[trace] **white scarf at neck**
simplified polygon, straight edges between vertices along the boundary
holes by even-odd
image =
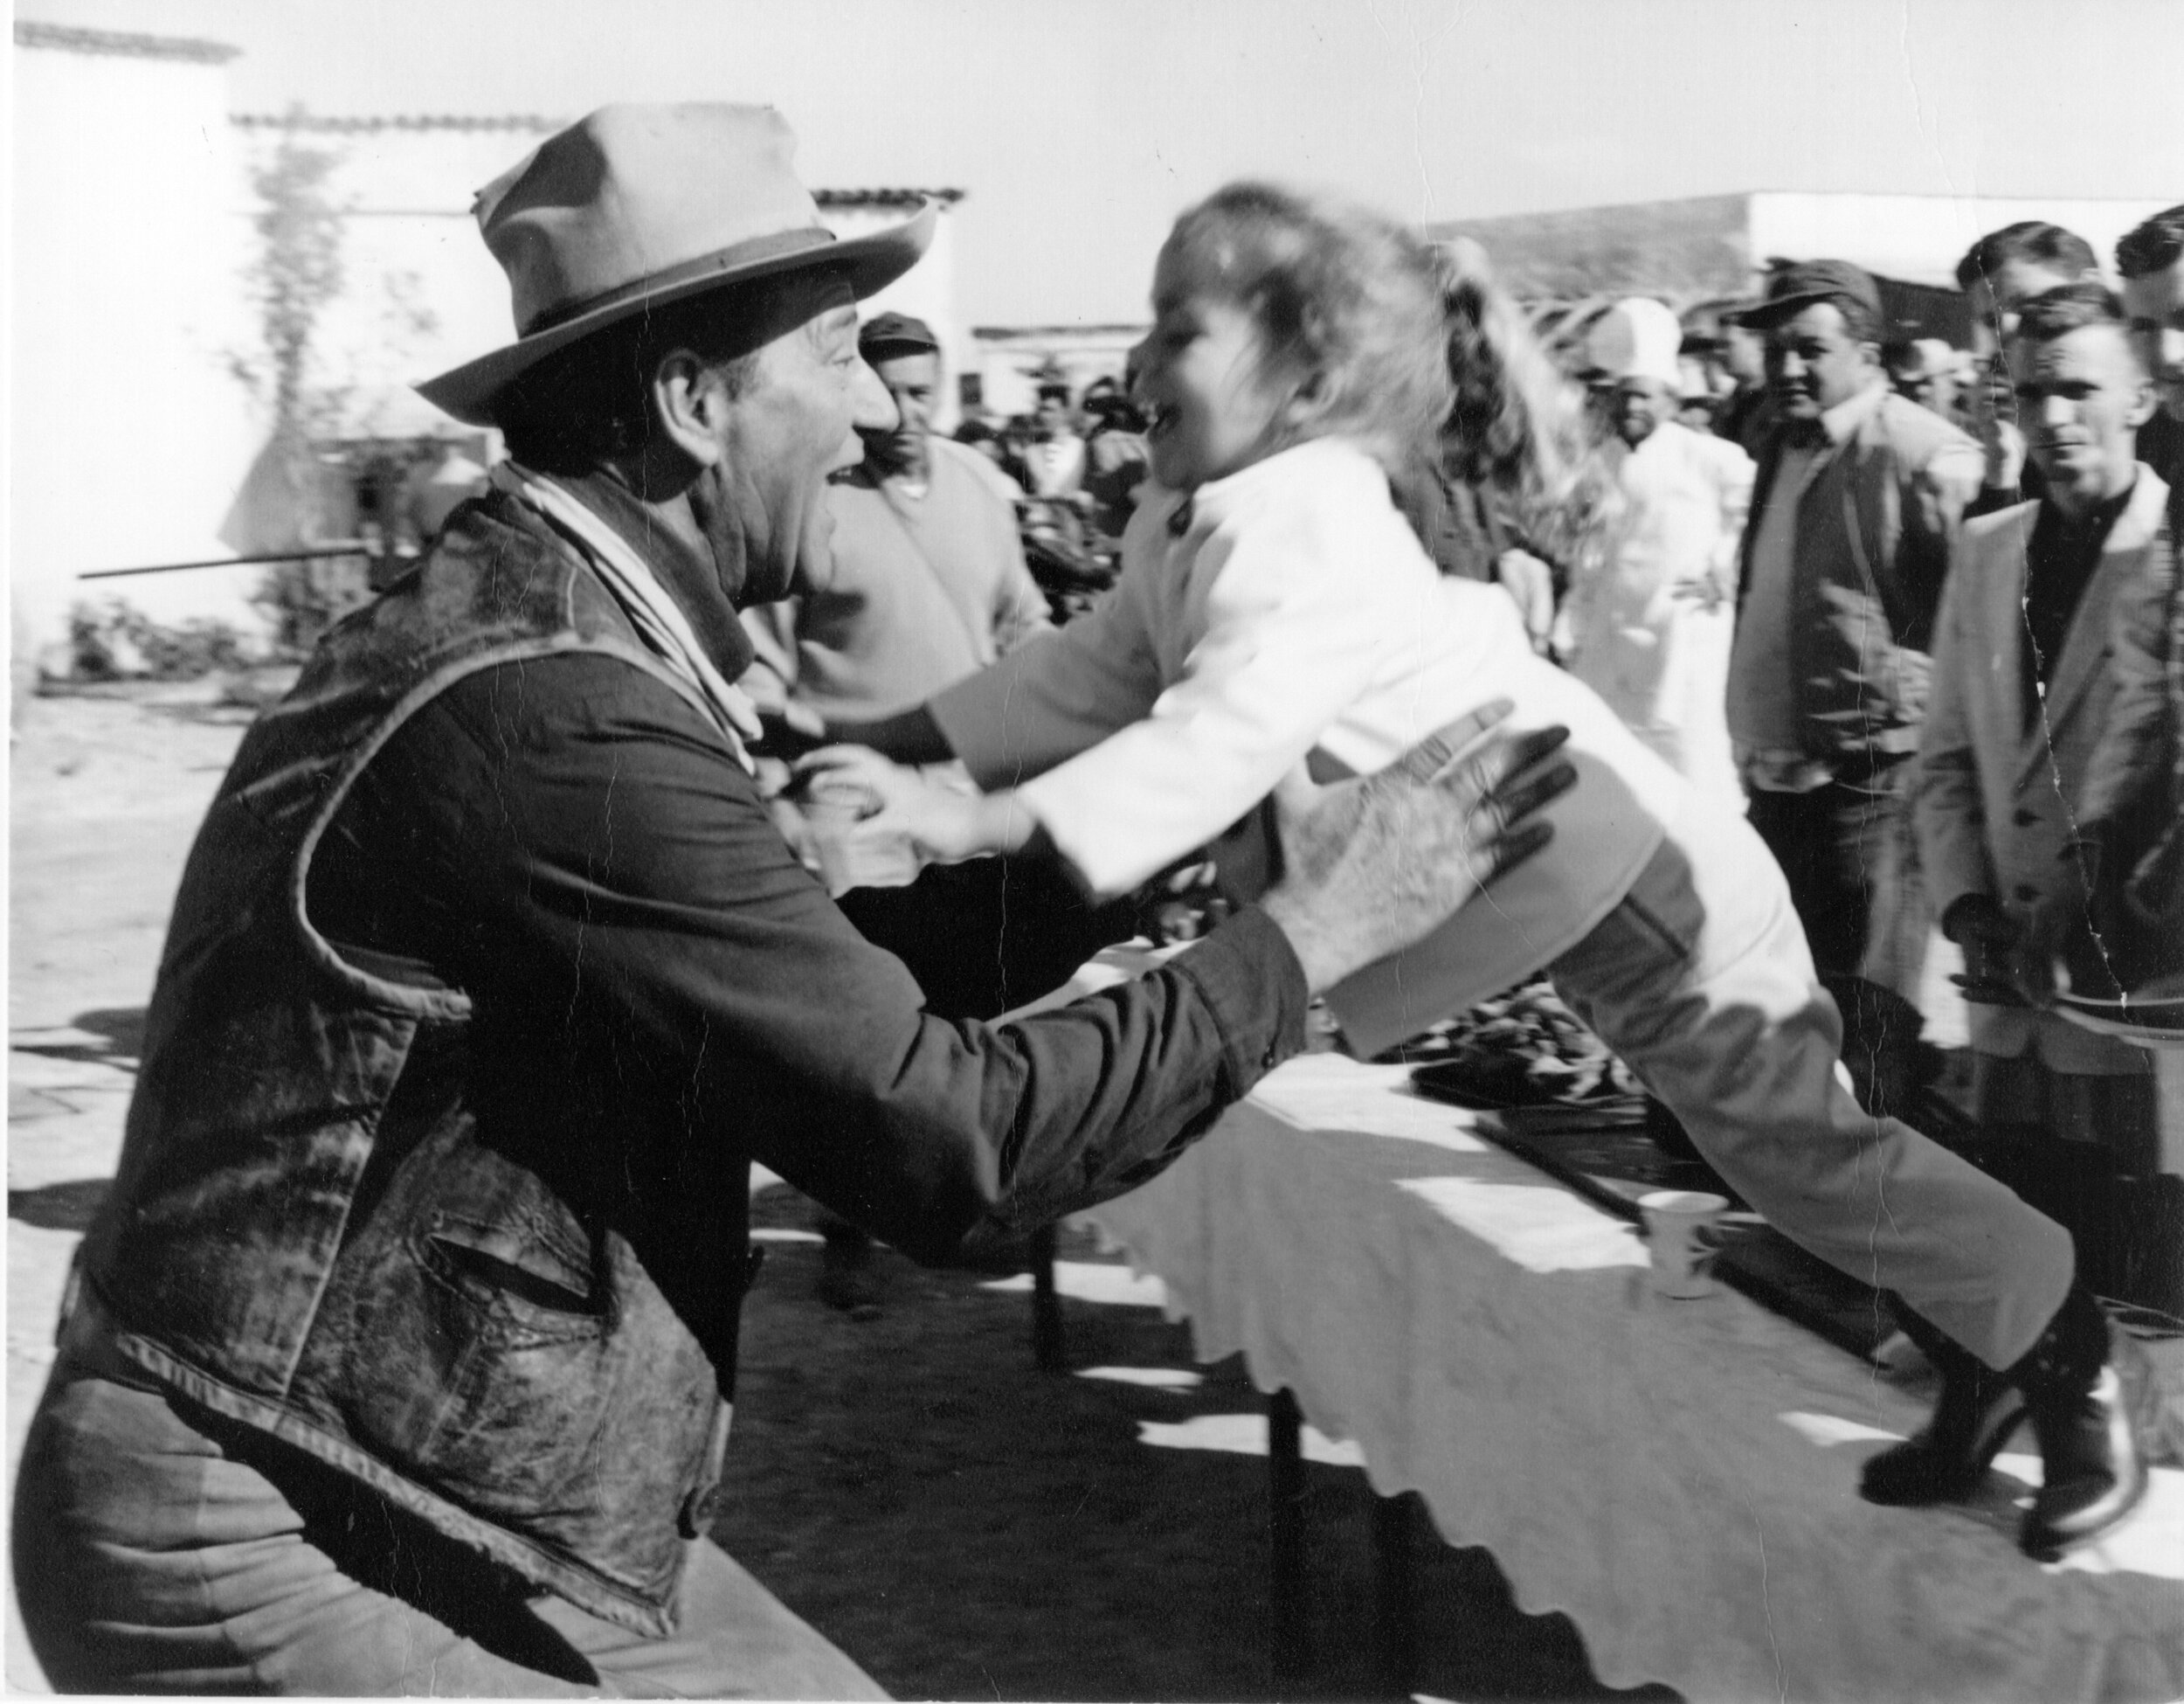
[[[756,741],[763,732],[756,708],[750,696],[723,676],[700,644],[685,615],[634,549],[601,518],[553,481],[509,462],[496,466],[491,477],[495,486],[540,511],[577,547],[648,648],[709,705],[736,759],[748,772],[756,771],[744,741]]]

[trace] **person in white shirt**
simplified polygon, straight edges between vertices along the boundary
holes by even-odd
[[[1578,681],[1533,655],[1510,601],[1487,585],[1437,576],[1402,500],[1431,476],[1455,400],[1445,355],[1445,275],[1428,247],[1393,222],[1342,204],[1246,183],[1224,189],[1178,220],[1154,274],[1155,323],[1138,355],[1154,481],[1125,537],[1122,582],[1095,611],[864,736],[908,759],[960,756],[985,794],[951,796],[869,752],[836,748],[811,759],[873,789],[874,833],[906,836],[935,858],[1051,850],[1094,892],[1118,892],[1255,812],[1269,793],[1381,769],[1416,736],[1466,707],[1509,701],[1512,729],[1566,733],[1578,785],[1544,808],[1552,839],[1496,890],[1416,948],[1337,986],[1329,999],[1357,1050],[1369,1054],[1530,972],[1549,966],[1562,995],[1674,1112],[1721,1174],[1794,1241],[1904,1301],[1978,1371],[1950,1381],[1930,1427],[1867,1463],[1862,1491],[1884,1503],[1939,1503],[1970,1493],[2018,1420],[2030,1414],[2047,1471],[2019,1536],[2026,1553],[2046,1558],[2112,1529],[2143,1498],[2147,1470],[2128,1423],[2105,1317],[2076,1278],[2070,1236],[1992,1179],[1899,1122],[1862,1112],[1837,1074],[1840,1016],[1819,982],[1782,875],[1742,818],[1683,782]],[[1279,842],[1246,828],[1217,850],[1230,890],[1248,895],[1280,864]]]
[[[1038,387],[1033,440],[1024,453],[1030,495],[1036,498],[1075,498],[1082,492],[1086,468],[1086,442],[1074,431],[1068,386],[1058,381],[1047,381]]]
[[[1678,422],[1681,326],[1667,307],[1651,299],[1632,298],[1615,304],[1593,325],[1587,355],[1607,396],[1614,437],[1606,450],[1625,502],[1605,558],[1574,587],[1567,606],[1572,671],[1609,704],[1637,736],[1698,788],[1741,810],[1743,801],[1729,739],[1724,705],[1732,627],[1736,553],[1752,484],[1754,463],[1737,445]]]

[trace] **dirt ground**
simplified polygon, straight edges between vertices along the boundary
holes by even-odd
[[[819,1248],[802,1199],[777,1188],[754,1201],[771,1257],[747,1313],[739,1400],[720,1542],[901,1697],[1243,1699],[1275,1695],[1268,1652],[1263,1403],[1236,1362],[1195,1368],[1188,1333],[1080,1232],[1066,1238],[1070,1374],[1040,1374],[1031,1361],[1027,1296],[983,1274],[923,1271],[882,1252],[887,1305],[877,1320],[854,1321],[816,1301]],[[169,904],[191,835],[249,718],[209,683],[31,700],[22,707],[11,758],[6,1444],[10,1479],[43,1379],[67,1261],[114,1169],[142,1025]],[[1520,1615],[1484,1552],[1452,1552],[1419,1530],[1418,1692],[1450,1699],[1603,1697],[1566,1620]],[[1314,1696],[1372,1695],[1371,1494],[1342,1446],[1315,1447],[1307,1511]],[[5,1679],[12,1691],[45,1691],[9,1593]]]

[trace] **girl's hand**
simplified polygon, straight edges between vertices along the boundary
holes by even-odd
[[[862,838],[905,840],[925,862],[956,862],[978,855],[1015,849],[1001,842],[990,818],[988,797],[953,788],[860,746],[824,747],[798,761],[795,769],[807,793],[860,793],[866,800],[854,832]]]
[[[1525,551],[1512,549],[1503,551],[1496,562],[1496,578],[1517,606],[1536,653],[1547,655],[1556,613],[1552,569],[1547,563]]]

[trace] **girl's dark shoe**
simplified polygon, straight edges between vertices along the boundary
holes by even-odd
[[[2088,1291],[2076,1285],[2045,1333],[2008,1375],[2023,1395],[2043,1465],[2043,1480],[2020,1528],[2020,1548],[2035,1561],[2056,1561],[2065,1551],[2095,1541],[2121,1524],[2144,1499],[2149,1478],[2135,1409],[2151,1389],[2135,1343],[2113,1330]]]
[[[1914,1437],[1868,1459],[1862,1476],[1859,1493],[1869,1501],[1889,1506],[1918,1507],[1966,1500],[1980,1486],[1997,1454],[2027,1414],[2025,1399],[2008,1375],[1993,1370],[1898,1302],[1893,1310],[1898,1322],[1939,1373],[1942,1389],[1927,1425]]]

